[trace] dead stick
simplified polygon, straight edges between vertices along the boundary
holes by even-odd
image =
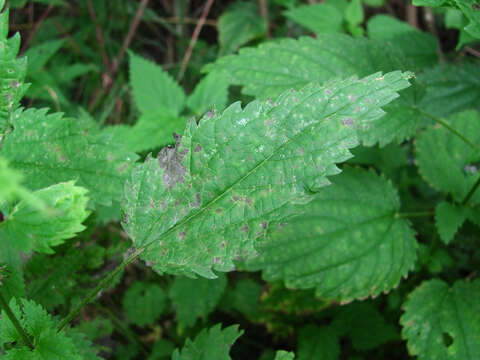
[[[53,5],[49,5],[42,14],[38,21],[35,24],[32,30],[29,34],[26,40],[23,44],[20,52],[22,55],[25,51],[29,43],[33,38],[36,33],[42,24],[53,8]]]
[[[91,0],[87,0],[87,5],[89,13],[91,19],[95,25],[96,33],[97,40],[99,44],[104,65],[107,70],[111,73],[112,71],[110,60],[107,54],[105,49],[105,45],[102,30],[100,24],[97,17]]]
[[[180,82],[183,77],[191,56],[195,45],[198,39],[198,37],[202,28],[205,23],[207,17],[214,0],[208,0],[205,6],[200,19],[197,24],[195,28],[188,48],[184,56],[180,70],[177,77],[177,81]]]

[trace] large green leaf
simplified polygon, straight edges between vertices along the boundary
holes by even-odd
[[[449,118],[449,124],[453,128],[476,146],[472,146],[447,128],[439,125],[431,127],[418,136],[416,144],[417,162],[420,173],[428,183],[438,190],[451,194],[459,202],[463,201],[480,176],[477,165],[480,160],[479,148],[480,144],[480,114],[475,111],[466,111],[455,115]],[[471,198],[470,203],[480,203],[480,191],[476,191]]]
[[[27,69],[26,64],[26,58],[17,59],[17,55],[20,47],[20,37],[18,33],[11,38],[7,39],[9,27],[9,10],[2,11],[4,3],[0,4],[0,145],[2,140],[4,131],[6,130],[12,111],[17,107],[28,86],[24,81]]]
[[[188,122],[185,133],[175,148],[166,148],[160,152],[157,159],[150,158],[135,168],[125,190],[123,226],[137,248],[146,248],[141,257],[151,263],[155,271],[214,277],[212,270],[228,271],[233,268],[232,259],[256,254],[255,243],[265,235],[270,222],[285,219],[298,210],[294,206],[312,200],[312,192],[329,183],[327,177],[340,172],[335,164],[351,157],[348,149],[357,145],[356,128],[365,126],[382,115],[381,107],[398,96],[396,91],[407,87],[409,74],[393,72],[383,75],[375,74],[360,80],[353,78],[332,83],[325,87],[312,84],[299,91],[287,91],[274,102],[252,102],[243,109],[237,102],[220,114],[207,114],[198,125],[193,121]]]
[[[243,93],[265,99],[269,97],[275,98],[281,93],[289,89],[299,89],[311,82],[317,82],[321,84],[331,79],[342,78],[354,75],[364,76],[377,71],[410,70],[409,62],[405,57],[402,52],[386,42],[352,37],[340,34],[319,34],[317,38],[303,37],[297,40],[289,39],[282,39],[278,41],[264,43],[255,48],[245,48],[240,50],[238,55],[224,56],[206,67],[207,71],[220,70],[231,84],[243,86]]]
[[[175,350],[172,356],[172,360],[232,360],[229,355],[230,349],[234,342],[242,335],[243,331],[239,330],[237,325],[233,325],[229,327],[222,329],[220,324],[218,324],[209,329],[202,330],[196,337],[194,341],[188,339],[181,351]]]
[[[413,268],[416,258],[417,243],[408,221],[398,216],[400,204],[397,192],[390,182],[371,171],[356,169],[347,169],[343,174],[332,178],[333,185],[321,190],[312,202],[297,209],[302,215],[292,220],[285,226],[281,224],[273,229],[269,237],[258,246],[260,256],[247,262],[251,270],[263,270],[263,276],[267,281],[283,280],[288,287],[306,289],[315,288],[318,296],[327,299],[336,299],[347,301],[376,295],[390,290]]]
[[[215,308],[219,302],[226,288],[227,282],[226,276],[222,275],[215,279],[194,279],[183,277],[176,277],[173,282],[169,290],[169,295],[176,312],[178,325],[182,328],[193,326],[198,318],[206,318]]]
[[[78,185],[87,188],[92,199],[97,203],[108,205],[113,201],[120,198],[124,182],[136,157],[135,154],[124,150],[107,136],[99,131],[94,123],[84,118],[74,119],[65,118],[59,113],[47,115],[47,109],[38,110],[32,109],[24,111],[20,109],[13,114],[12,123],[15,129],[5,138],[0,154],[8,160],[12,168],[21,170],[24,176],[24,185],[33,190],[40,189],[61,182],[76,180]]]
[[[160,66],[133,53],[130,53],[130,83],[132,87],[133,97],[138,108],[144,114],[163,109],[168,111],[174,115],[178,115],[185,105],[185,95],[182,89]]]
[[[24,252],[28,252],[32,250],[45,253],[54,253],[51,247],[63,243],[65,239],[69,239],[85,229],[82,223],[90,213],[86,210],[87,200],[85,188],[75,186],[73,182],[67,182],[54,185],[44,189],[36,191],[33,195],[47,206],[43,211],[31,206],[27,201],[21,201],[0,225],[0,241],[9,243],[15,248]]]
[[[478,279],[471,282],[458,281],[451,287],[443,281],[435,279],[423,282],[421,286],[412,292],[404,305],[405,312],[400,320],[402,327],[402,335],[407,341],[408,348],[411,355],[418,356],[418,360],[472,360],[480,358],[480,301],[480,283]]]
[[[343,16],[341,12],[334,6],[326,4],[316,4],[312,5],[304,5],[287,10],[284,14],[286,17],[312,31],[318,34],[321,33],[329,33],[342,32]]]

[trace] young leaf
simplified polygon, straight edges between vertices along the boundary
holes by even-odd
[[[33,350],[17,344],[22,344],[22,339],[9,319],[3,311],[0,320],[0,344],[4,344],[10,342],[18,342],[15,347],[6,351],[5,359],[24,360],[61,360],[59,359],[83,360],[83,359],[71,338],[62,332],[57,332],[55,322],[43,308],[32,301],[21,299],[22,309],[17,305],[15,298],[10,301],[10,307],[26,332],[33,340],[34,346]]]
[[[435,223],[439,234],[441,239],[445,244],[449,244],[453,239],[455,235],[459,228],[463,224],[467,217],[467,211],[462,206],[458,206],[445,202],[441,202],[436,206],[435,211]]]
[[[480,280],[469,282],[458,281],[451,287],[441,280],[435,279],[426,282],[412,292],[403,307],[405,312],[400,320],[402,327],[402,337],[407,340],[408,349],[411,355],[418,356],[419,360],[449,359],[454,360],[471,360],[480,358],[480,308],[478,299],[480,298]]]
[[[218,110],[223,110],[227,102],[228,94],[228,83],[225,77],[218,73],[212,72],[203,78],[196,86],[192,94],[190,94],[187,100],[187,105],[189,109],[197,115],[200,116],[209,110],[215,109]]]
[[[86,189],[74,185],[74,181],[62,183],[37,191],[33,195],[47,206],[43,211],[33,207],[27,201],[21,201],[0,225],[0,241],[8,242],[15,248],[27,253],[32,250],[43,253],[54,254],[52,247],[62,243],[85,229],[82,223],[90,213],[86,209],[87,202]]]
[[[367,24],[368,37],[372,39],[386,40],[400,48],[405,55],[410,59],[412,59],[416,67],[423,68],[436,65],[438,62],[437,50],[438,46],[437,39],[432,35],[428,33],[422,32],[413,27],[408,24],[393,17],[385,15],[376,15],[369,20]]]
[[[310,85],[299,91],[287,91],[278,98],[276,103],[253,101],[242,110],[237,102],[220,114],[207,114],[198,125],[193,121],[189,122],[184,135],[175,148],[166,148],[160,152],[157,159],[148,158],[145,163],[137,165],[125,190],[123,226],[137,248],[145,248],[141,258],[151,262],[155,271],[215,277],[212,268],[226,272],[233,268],[233,259],[254,254],[256,241],[264,237],[270,222],[284,219],[296,211],[295,205],[310,201],[312,192],[329,183],[326,177],[340,172],[335,164],[351,157],[347,149],[356,146],[356,127],[365,126],[382,115],[381,107],[397,96],[396,91],[408,86],[408,74],[393,72],[385,75],[374,74],[361,80],[351,79],[332,83],[325,87]]]
[[[179,115],[185,104],[185,95],[181,87],[158,65],[135,54],[130,51],[130,83],[132,87],[134,101],[141,112],[145,114],[163,109],[168,111],[174,115]]]
[[[300,330],[296,352],[298,360],[337,360],[340,353],[340,348],[338,336],[336,334],[331,328],[325,326],[321,327],[314,325],[307,325]]]
[[[223,275],[216,279],[193,279],[182,277],[176,277],[171,286],[168,294],[176,311],[177,321],[180,328],[190,327],[194,325],[198,318],[206,318],[215,308],[219,302],[225,290],[227,283],[227,278]]]
[[[28,87],[24,82],[27,69],[26,62],[26,58],[16,59],[20,45],[20,37],[18,33],[11,38],[7,39],[9,27],[9,11],[3,9],[3,4],[0,4],[0,95],[0,144],[9,121],[11,112],[16,108]]]
[[[139,326],[152,325],[162,313],[165,307],[167,298],[165,293],[161,287],[156,284],[150,284],[137,281],[126,291],[123,300],[123,306],[130,321]]]
[[[287,10],[284,14],[286,17],[312,31],[318,34],[323,33],[329,33],[342,32],[343,16],[341,12],[334,6],[326,4],[316,4],[312,5],[304,5]]]
[[[417,241],[408,221],[398,216],[400,204],[397,192],[390,182],[371,171],[356,169],[347,169],[339,176],[332,178],[333,185],[321,190],[312,202],[297,209],[297,214],[303,214],[291,220],[284,228],[282,224],[272,230],[270,236],[258,246],[260,257],[248,261],[249,269],[254,270],[262,269],[264,278],[269,281],[283,280],[289,288],[315,289],[318,296],[325,299],[338,299],[345,302],[379,294],[390,290],[413,268],[416,258]]]
[[[181,351],[175,350],[172,356],[172,360],[202,360],[206,359],[211,360],[232,360],[229,355],[230,349],[234,342],[242,335],[243,331],[238,330],[238,325],[233,325],[222,330],[220,324],[218,324],[209,329],[202,330],[196,337],[194,341],[188,339]]]
[[[0,291],[2,295],[7,302],[14,297],[25,297],[25,282],[22,274],[20,270],[14,267],[5,265],[0,263]]]
[[[462,135],[464,139],[443,126],[437,126],[431,127],[418,136],[416,144],[417,163],[421,174],[433,187],[441,191],[452,194],[455,200],[462,202],[480,176],[476,165],[480,158],[479,150],[480,146],[480,115],[475,111],[468,111],[452,116],[449,120],[450,126]],[[472,196],[470,203],[480,203],[480,191],[476,191]]]
[[[259,16],[257,7],[254,3],[241,2],[233,4],[230,8],[221,15],[218,20],[218,30],[219,36],[218,40],[221,48],[220,54],[227,54],[235,51],[241,46],[254,39],[262,37],[266,32],[267,28],[267,24],[264,18]]]
[[[76,180],[78,185],[87,188],[92,199],[97,203],[109,205],[112,200],[120,198],[123,183],[137,157],[134,153],[123,150],[119,145],[112,142],[110,137],[100,133],[95,124],[85,118],[73,119],[65,118],[59,113],[47,115],[47,109],[38,110],[34,109],[24,110],[18,109],[12,116],[13,131],[5,138],[0,154],[8,160],[12,168],[22,170],[25,186],[33,190],[40,189],[61,182]]]

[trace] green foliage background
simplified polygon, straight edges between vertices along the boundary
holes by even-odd
[[[472,360],[480,358],[480,250],[480,2],[473,0],[277,0],[75,1],[53,0],[0,0],[0,359],[85,359],[264,360],[445,359]]]

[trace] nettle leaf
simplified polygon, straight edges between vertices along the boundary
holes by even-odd
[[[25,282],[22,274],[20,270],[14,267],[5,265],[0,263],[0,290],[2,295],[7,302],[14,297],[25,297]]]
[[[480,301],[480,280],[469,282],[458,281],[451,287],[441,280],[435,279],[423,282],[421,286],[412,292],[403,307],[405,312],[400,320],[402,327],[402,337],[407,340],[408,349],[411,355],[418,356],[419,360],[441,359],[458,360],[472,360],[480,358]]]
[[[187,105],[189,109],[197,115],[202,115],[209,110],[215,109],[220,110],[224,109],[228,99],[228,81],[221,73],[212,72],[205,76],[196,86],[192,94],[190,94],[187,100]]]
[[[423,110],[436,115],[444,117],[471,108],[480,110],[480,65],[473,63],[466,63],[462,64],[443,64],[431,69],[426,70],[418,79],[426,86],[426,93],[419,105]]]
[[[257,246],[260,256],[247,262],[250,270],[263,270],[263,276],[267,281],[283,280],[289,288],[297,288],[304,289],[315,288],[318,296],[325,299],[338,299],[345,302],[376,295],[390,290],[415,266],[417,243],[409,221],[398,216],[400,203],[397,191],[390,182],[371,171],[356,169],[347,169],[340,175],[332,178],[333,185],[321,190],[309,204],[298,207],[297,214],[303,214],[291,220],[287,225],[273,226],[268,238]]]
[[[298,360],[337,360],[340,353],[340,347],[338,337],[334,330],[326,326],[321,327],[314,325],[307,325],[300,330],[296,352]]]
[[[363,351],[375,349],[385,343],[394,340],[399,340],[400,337],[395,326],[386,322],[384,318],[377,308],[371,304],[366,302],[355,302],[349,305],[339,308],[331,325],[340,336],[347,336],[351,338],[352,345],[356,350]]]
[[[282,350],[280,350],[276,352],[275,356],[275,360],[293,360],[295,359],[295,355],[293,352],[289,352]]]
[[[17,303],[15,299],[11,299],[9,306],[29,336],[33,339],[34,349],[32,350],[25,346],[17,345],[23,344],[22,339],[9,319],[3,311],[0,320],[0,343],[4,344],[14,342],[18,343],[14,348],[5,351],[5,359],[24,360],[39,360],[62,359],[83,360],[72,339],[63,332],[58,332],[56,328],[56,323],[51,317],[43,308],[32,301],[21,299],[22,309]]]
[[[170,112],[174,115],[178,115],[184,107],[185,101],[185,95],[181,87],[172,79],[170,75],[166,72],[158,65],[135,54],[130,51],[130,83],[132,87],[133,97],[136,105],[143,114],[163,109]]]
[[[156,148],[165,146],[173,142],[172,134],[177,133],[182,133],[185,127],[186,118],[170,114],[164,110],[157,110],[141,115],[137,123],[133,126],[124,125],[108,126],[104,128],[103,133],[111,136],[113,141],[124,146],[129,151],[138,153]]]
[[[342,32],[343,22],[343,15],[341,11],[332,5],[324,4],[315,4],[313,5],[304,5],[292,8],[284,12],[284,15],[291,20],[318,34],[321,33],[329,33]]]
[[[61,182],[76,180],[78,185],[87,188],[92,199],[99,204],[110,205],[112,200],[120,198],[121,191],[126,177],[129,173],[133,162],[138,157],[133,153],[123,150],[121,146],[112,142],[110,137],[100,132],[93,121],[82,118],[77,119],[63,118],[61,113],[48,114],[46,109],[32,109],[24,110],[18,109],[12,116],[13,131],[5,138],[0,154],[8,160],[12,168],[21,170],[24,176],[24,185],[33,190],[40,189]]]
[[[194,341],[188,339],[181,351],[175,350],[172,356],[172,360],[201,360],[205,359],[214,360],[232,360],[229,355],[230,349],[234,342],[242,335],[243,331],[239,330],[237,325],[233,325],[226,328],[222,329],[220,324],[218,324],[209,329],[202,330],[196,337]]]
[[[264,18],[260,16],[256,5],[252,3],[242,2],[236,2],[228,10],[222,13],[218,20],[218,31],[219,35],[218,39],[221,49],[220,54],[227,54],[235,51],[241,46],[253,40],[265,36],[267,29],[267,24]]]
[[[20,47],[20,37],[19,33],[8,39],[9,23],[9,10],[3,10],[3,2],[0,6],[0,144],[9,121],[11,112],[16,108],[28,87],[24,82],[27,70],[26,62],[26,58],[17,59],[17,55]]]
[[[356,128],[365,126],[382,115],[381,107],[399,95],[395,92],[408,86],[408,73],[393,72],[383,75],[375,74],[360,80],[353,78],[332,83],[325,87],[310,85],[299,91],[288,91],[281,95],[275,103],[254,101],[242,109],[239,103],[235,103],[220,114],[207,114],[198,125],[193,121],[189,121],[184,135],[175,148],[165,148],[159,154],[157,159],[149,158],[134,169],[125,191],[123,226],[137,248],[145,248],[141,258],[150,262],[156,271],[215,277],[212,268],[219,271],[230,271],[233,267],[233,259],[256,254],[255,243],[264,237],[270,222],[285,219],[297,211],[296,205],[312,200],[312,192],[329,183],[326,177],[340,172],[335,164],[351,157],[348,149],[357,145]]]
[[[193,279],[182,277],[176,277],[171,286],[168,294],[176,311],[178,325],[182,328],[194,326],[198,318],[206,318],[215,308],[219,302],[227,286],[227,280],[226,276],[222,275],[215,279]]]
[[[140,282],[138,281],[129,287],[124,296],[123,301],[123,306],[130,321],[140,326],[150,325],[154,323],[162,313],[165,308],[167,298],[165,293],[159,285]]]
[[[377,15],[368,20],[367,27],[368,37],[372,39],[385,40],[395,46],[399,47],[408,58],[412,59],[415,65],[420,68],[424,68],[438,64],[437,50],[438,46],[437,39],[432,35],[428,33],[422,32],[411,26],[407,23],[387,15]]]
[[[329,80],[348,77],[353,75],[364,76],[379,71],[407,70],[411,67],[408,60],[401,51],[386,42],[352,37],[341,34],[319,34],[316,39],[309,37],[302,37],[297,40],[291,39],[282,39],[278,41],[264,43],[255,48],[245,48],[240,50],[238,55],[233,55],[221,57],[213,64],[209,64],[205,68],[208,72],[219,71],[229,80],[230,84],[243,86],[242,93],[264,99],[275,98],[288,89],[300,89],[311,82],[324,83]]]
[[[441,202],[436,206],[435,211],[435,224],[437,228],[440,238],[445,244],[449,244],[453,239],[458,230],[462,225],[466,219],[468,215],[468,210],[462,206],[449,203],[445,202]]]
[[[450,130],[440,125],[430,127],[417,137],[416,146],[417,162],[420,173],[425,180],[435,188],[441,191],[452,194],[455,200],[462,202],[480,176],[477,164],[480,159],[480,155],[478,149],[480,145],[480,114],[475,111],[466,111],[455,115],[449,118],[449,122],[452,127],[475,145],[470,145]],[[469,202],[474,203],[480,203],[480,192],[476,191]]]
[[[86,206],[88,201],[86,189],[74,185],[74,181],[70,182],[57,184],[41,190],[36,191],[33,195],[42,201],[46,207],[44,211],[31,206],[27,201],[21,201],[0,225],[0,241],[9,242],[11,246],[24,252],[35,251],[50,254],[55,253],[51,247],[61,244],[67,239],[71,238],[86,228],[81,224],[89,215]]]

